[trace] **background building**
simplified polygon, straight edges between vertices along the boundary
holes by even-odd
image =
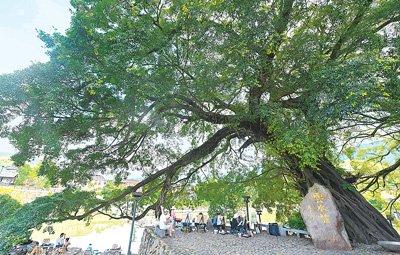
[[[18,170],[16,167],[12,166],[0,166],[0,185],[13,185],[18,175]]]

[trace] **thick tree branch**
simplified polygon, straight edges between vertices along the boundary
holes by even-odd
[[[326,53],[331,52],[330,57],[329,55],[330,60],[332,60],[336,59],[340,56],[340,52],[343,44],[347,41],[350,36],[357,27],[362,20],[369,6],[373,1],[372,0],[368,0],[364,7],[360,9],[352,21],[348,26],[345,32],[340,36],[338,40],[332,48],[332,49]]]
[[[248,95],[248,103],[249,111],[251,115],[258,115],[261,97],[268,89],[269,84],[268,79],[272,76],[273,68],[272,63],[275,57],[277,52],[283,41],[285,31],[290,21],[290,16],[293,8],[294,0],[282,0],[278,13],[274,21],[275,29],[275,37],[273,41],[272,39],[271,45],[268,45],[269,50],[263,49],[268,52],[266,55],[266,64],[260,68],[260,71],[258,77],[259,84],[250,88]]]
[[[375,174],[361,177],[359,182],[357,183],[360,184],[364,183],[368,181],[369,181],[367,185],[359,191],[362,192],[364,192],[368,190],[375,184],[377,184],[380,178],[385,179],[387,175],[396,170],[400,167],[400,159],[398,159],[394,164],[386,168],[381,170]]]
[[[96,206],[89,210],[79,215],[71,216],[64,218],[56,219],[52,219],[48,221],[54,222],[58,222],[68,220],[82,220],[88,216],[105,208],[123,199],[128,195],[161,176],[166,174],[170,174],[177,171],[181,168],[190,164],[200,159],[214,151],[217,148],[221,141],[230,135],[236,133],[232,129],[225,127],[219,130],[201,145],[185,154],[179,159],[172,164],[152,174],[146,178],[135,185],[127,188],[120,194],[108,200],[104,201],[100,203]]]

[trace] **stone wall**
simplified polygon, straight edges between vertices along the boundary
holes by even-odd
[[[170,255],[171,253],[166,245],[161,238],[154,234],[154,228],[146,227],[143,232],[143,236],[142,237],[138,255]]]

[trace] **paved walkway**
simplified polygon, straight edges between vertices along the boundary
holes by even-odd
[[[175,255],[219,255],[223,254],[236,255],[256,255],[260,254],[277,255],[337,255],[393,255],[393,253],[386,252],[376,245],[358,245],[354,250],[349,252],[339,251],[325,251],[319,250],[314,247],[309,239],[300,238],[291,236],[287,237],[276,237],[265,234],[259,234],[252,238],[242,238],[232,235],[215,235],[210,232],[206,233],[198,233],[180,234],[176,237],[163,239]]]

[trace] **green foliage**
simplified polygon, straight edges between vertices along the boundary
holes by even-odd
[[[45,155],[41,173],[47,174],[52,183],[87,183],[93,171],[114,171],[117,177],[126,174],[129,163],[150,172],[161,162],[168,162],[184,152],[177,142],[160,143],[158,138],[171,141],[179,136],[194,147],[216,130],[219,123],[240,130],[246,122],[245,134],[250,134],[258,128],[274,138],[265,142],[280,152],[298,156],[301,166],[315,166],[319,157],[332,147],[330,127],[335,127],[344,118],[367,107],[396,109],[389,105],[398,101],[382,97],[382,93],[395,97],[398,87],[397,56],[386,57],[379,53],[387,46],[396,48],[399,44],[397,38],[387,39],[387,35],[376,33],[375,29],[398,10],[397,0],[383,1],[368,7],[356,1],[342,3],[327,1],[312,4],[302,1],[212,1],[206,2],[198,0],[188,2],[171,0],[159,6],[157,1],[136,1],[130,4],[117,1],[71,1],[74,8],[71,26],[65,34],[40,32],[39,36],[47,46],[51,61],[45,64],[37,64],[25,70],[1,76],[1,126],[5,127],[18,114],[27,118],[13,129],[2,128],[1,133],[8,136],[19,151],[13,158],[16,163],[21,165],[39,155]],[[248,91],[255,88],[261,89],[257,107],[249,107]],[[355,28],[348,29],[349,23],[360,13],[365,14]],[[214,118],[229,112],[231,116],[228,121]],[[250,128],[260,123],[262,127]],[[108,144],[115,138],[113,145]]]
[[[146,196],[142,201],[143,205],[156,203],[175,204],[178,197],[196,195],[198,204],[209,203],[211,211],[224,210],[230,214],[241,204],[243,194],[250,194],[254,205],[277,209],[281,221],[288,216],[300,199],[299,187],[305,184],[304,167],[318,168],[318,162],[333,152],[334,142],[351,137],[358,130],[339,131],[349,126],[364,127],[369,123],[389,116],[383,128],[399,124],[400,80],[398,73],[400,41],[396,21],[400,9],[399,0],[371,1],[306,1],[274,0],[232,1],[176,0],[162,1],[72,0],[73,11],[71,26],[65,34],[40,32],[39,36],[46,45],[51,60],[14,73],[0,76],[0,135],[8,137],[19,152],[11,158],[18,166],[38,157],[44,157],[39,173],[47,177],[51,184],[60,184],[66,187],[78,187],[89,182],[93,173],[113,173],[117,184],[133,170],[143,171]],[[103,196],[119,207],[129,198],[129,193],[110,186]],[[258,159],[243,160],[240,146],[245,142],[262,144],[255,147]],[[86,210],[100,202],[102,209],[112,209],[110,204],[89,195]],[[74,191],[71,196],[50,196],[49,206],[57,197],[69,206],[68,199],[78,206]],[[47,217],[41,215],[35,225],[24,226],[26,230],[54,216],[46,209]],[[270,162],[261,169],[249,171],[258,167],[260,158]],[[203,164],[209,167],[201,178],[199,172]],[[10,123],[17,117],[23,118],[10,129]],[[36,206],[43,198],[17,211]],[[389,177],[392,187],[396,186],[394,175]],[[359,163],[360,173],[369,169]],[[392,24],[391,33],[383,25]],[[365,112],[373,114],[373,118],[364,117]],[[350,156],[356,152],[346,151]]]
[[[389,138],[382,141],[377,141],[373,143],[361,146],[357,148],[353,147],[348,147],[343,154],[348,158],[344,161],[347,172],[357,176],[372,176],[385,168],[394,164],[394,160],[398,160],[400,158],[400,154],[398,150],[400,148],[400,144],[398,140]],[[399,185],[400,173],[396,169],[379,178],[378,178],[364,194],[369,203],[384,214],[389,214],[400,210],[400,207],[398,203],[392,199],[400,195],[399,190]],[[372,179],[370,179],[357,185],[356,189],[362,189],[366,187]],[[351,185],[347,185],[353,189],[355,188]]]
[[[187,189],[182,189],[176,192],[175,191],[171,191],[171,195],[168,196],[166,201],[165,202],[166,207],[169,208],[173,206],[183,209],[189,208],[193,209],[205,206],[207,206],[207,203],[203,200],[198,200],[194,191],[192,190],[195,188],[189,188]]]
[[[266,208],[270,213],[275,209],[277,221],[282,222],[286,221],[288,216],[297,208],[301,200],[301,195],[298,190],[295,182],[285,177],[284,173],[285,169],[277,167],[278,160],[272,164],[265,162],[263,166],[263,174],[256,178],[257,174],[253,173],[253,182],[250,184],[254,192],[253,207],[257,208]]]
[[[0,195],[0,208],[2,208],[0,212],[0,223],[6,219],[7,218],[13,215],[21,206],[21,204],[10,196],[8,195]]]
[[[88,210],[101,201],[92,192],[80,191],[71,189],[67,189],[62,192],[45,197],[38,198],[32,202],[21,206],[17,206],[13,202],[14,208],[12,213],[4,218],[4,220],[0,221],[0,252],[6,252],[11,246],[27,240],[34,229],[40,229],[43,223],[48,222],[56,222],[65,220],[72,214],[76,212]]]
[[[39,174],[40,164],[32,166],[28,164],[24,164],[23,166],[19,167],[18,171],[18,175],[16,181],[14,182],[18,185],[28,186],[32,186],[38,188],[47,188],[51,186],[50,183],[47,178],[43,176],[39,176]]]
[[[373,206],[380,211],[383,211],[385,207],[385,201],[384,199],[380,199],[375,196],[372,197],[372,198],[367,201]]]
[[[303,220],[299,211],[294,211],[296,212],[291,212],[293,213],[289,215],[286,224],[291,228],[303,230],[306,230],[306,226]]]
[[[279,169],[275,169],[270,165],[265,163],[262,168],[242,173],[240,172],[232,171],[225,175],[211,178],[203,182],[196,184],[194,189],[195,201],[199,204],[204,204],[208,206],[210,215],[214,215],[218,212],[222,212],[229,217],[232,217],[234,213],[245,207],[243,196],[250,195],[250,206],[254,208],[264,208],[271,212],[275,210],[278,222],[285,222],[293,210],[298,207],[301,197],[293,182],[289,182],[280,176]]]
[[[352,185],[346,182],[345,182],[341,184],[341,188],[346,189],[350,191],[356,192],[357,191],[355,187]]]
[[[240,209],[244,207],[243,196],[247,194],[246,191],[246,185],[243,181],[243,176],[234,173],[230,173],[224,177],[218,178],[211,178],[204,182],[197,184],[194,191],[197,200],[201,203],[206,203],[208,206],[208,211],[209,215],[216,215],[219,211],[219,213],[223,213],[229,218]]]

